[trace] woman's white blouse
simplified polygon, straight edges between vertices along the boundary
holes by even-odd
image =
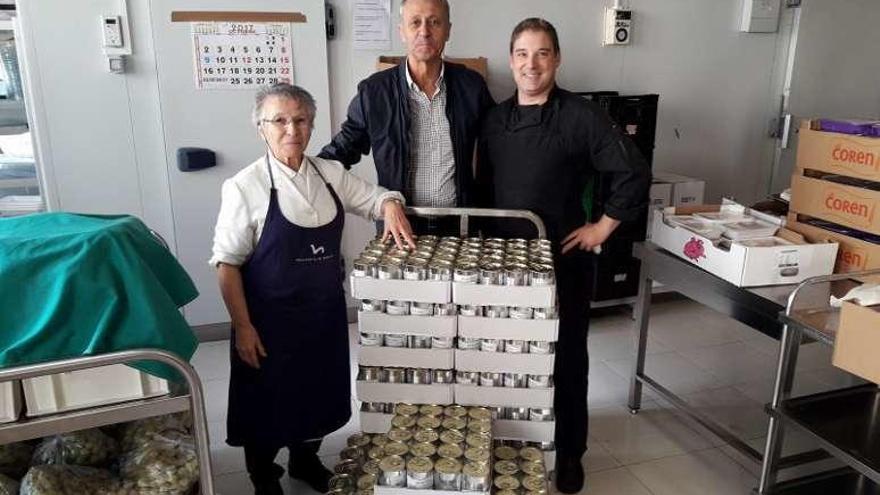
[[[345,211],[371,220],[382,217],[381,206],[386,199],[404,200],[401,193],[388,191],[384,188],[366,181],[349,172],[339,162],[313,157],[305,157],[299,171],[295,171],[270,157],[280,210],[288,221],[303,227],[318,227],[330,223],[337,213],[333,199],[315,168],[319,168],[323,176],[336,192]],[[210,263],[215,266],[220,263],[239,266],[245,262],[254,250],[261,235],[269,206],[270,182],[265,157],[262,157],[223,183],[221,195],[221,205],[214,231],[213,252]]]

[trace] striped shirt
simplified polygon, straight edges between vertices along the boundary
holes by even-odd
[[[407,181],[407,196],[411,206],[449,207],[456,206],[455,162],[449,122],[446,115],[447,91],[442,67],[435,93],[429,96],[422,91],[413,79],[407,66],[406,74],[409,90],[408,97],[411,122],[409,132],[409,165]]]

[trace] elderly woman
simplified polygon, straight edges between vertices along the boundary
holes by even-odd
[[[273,462],[281,447],[290,450],[289,476],[302,480],[321,493],[326,492],[330,474],[317,457],[322,437],[346,424],[351,415],[349,349],[345,299],[340,272],[342,233],[346,211],[370,219],[384,218],[386,236],[393,236],[396,242],[412,244],[411,230],[402,208],[403,196],[369,183],[349,173],[339,163],[305,155],[316,112],[314,98],[301,87],[281,83],[258,91],[253,114],[258,131],[268,147],[267,153],[223,183],[222,203],[215,229],[212,264],[217,266],[220,288],[232,322],[231,375],[227,423],[227,444],[244,447],[246,466],[257,494],[282,494],[280,481],[283,469]]]

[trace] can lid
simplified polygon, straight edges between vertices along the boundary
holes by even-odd
[[[439,438],[439,433],[433,430],[422,429],[415,432],[413,436],[414,440],[419,443],[426,442],[436,442]]]
[[[442,445],[438,448],[437,452],[440,457],[452,459],[457,459],[463,457],[463,452],[462,448],[455,444],[446,443]]]
[[[442,427],[451,430],[461,430],[466,428],[467,422],[465,418],[461,417],[446,417],[442,422]]]
[[[363,447],[369,445],[371,442],[371,435],[364,433],[356,433],[347,438],[347,444],[350,446]]]
[[[488,450],[491,446],[491,436],[487,433],[472,433],[467,436],[467,442],[468,446],[478,448],[483,448]]]
[[[354,486],[355,481],[351,475],[342,473],[338,473],[331,477],[328,482],[328,486],[330,489],[341,488],[348,488]]]
[[[444,415],[451,417],[459,417],[466,416],[468,413],[467,408],[459,405],[449,405],[444,410]]]
[[[389,440],[387,436],[387,434],[377,434],[373,436],[371,441],[373,445],[379,446],[383,446],[389,442]]]
[[[484,478],[489,476],[489,465],[484,462],[480,462],[468,461],[464,466],[462,471],[464,475],[472,477],[482,477]]]
[[[435,429],[440,428],[442,422],[440,418],[435,416],[423,416],[418,419],[417,424],[420,428],[427,429]]]
[[[541,493],[547,493],[547,486],[546,479],[544,478],[533,476],[527,476],[523,478],[522,483],[523,487],[530,492]]]
[[[399,428],[404,429],[413,427],[416,423],[416,418],[413,416],[409,416],[397,415],[392,418],[391,423],[394,428]],[[391,436],[389,433],[389,437]]]
[[[367,452],[367,457],[370,459],[378,460],[382,459],[385,455],[384,448],[381,446],[374,446]]]
[[[413,456],[420,457],[428,457],[433,456],[437,450],[431,443],[425,442],[413,444],[409,449]]]
[[[427,457],[413,457],[407,462],[406,467],[408,471],[416,473],[428,473],[434,469],[434,465],[432,461]]]
[[[471,461],[484,462],[484,463],[489,461],[490,455],[488,449],[481,447],[470,447],[465,452],[465,458]]]
[[[467,429],[472,433],[478,433],[482,434],[491,432],[491,420],[473,420],[468,423]]]
[[[508,475],[503,475],[495,478],[494,483],[496,487],[502,490],[517,490],[520,486],[520,482],[516,477]]]
[[[521,463],[520,468],[524,473],[531,476],[545,477],[545,467],[543,462],[537,461],[525,461]]]
[[[390,456],[403,456],[409,452],[409,448],[405,443],[399,442],[390,442],[383,447],[385,455]]]
[[[429,416],[434,417],[441,416],[444,410],[442,406],[438,405],[422,405],[420,408],[420,414],[424,416]]]
[[[495,458],[503,460],[512,460],[516,458],[518,454],[516,450],[512,447],[503,445],[495,448],[494,452]]]
[[[491,420],[491,412],[487,408],[479,407],[473,407],[469,409],[468,414],[472,419],[481,420]]]
[[[446,458],[440,458],[435,464],[435,470],[442,474],[453,474],[460,473],[462,469],[461,462],[456,459]]]
[[[396,428],[389,431],[388,436],[389,440],[396,442],[406,442],[411,439],[413,434],[410,430],[400,428]]]
[[[350,474],[355,472],[360,468],[360,464],[357,460],[349,459],[342,460],[334,466],[334,472],[338,474]]]
[[[380,470],[384,472],[395,472],[404,471],[406,465],[403,457],[396,455],[390,455],[382,460],[379,465]]]
[[[495,463],[494,468],[495,472],[500,475],[513,475],[519,472],[519,467],[515,461],[509,460],[501,460]]]
[[[452,444],[458,444],[462,443],[465,439],[465,435],[461,431],[457,430],[446,430],[440,434],[440,440],[445,443]]]
[[[376,483],[378,477],[374,474],[365,474],[360,476],[357,481],[357,485],[358,489],[365,489],[372,488]]]
[[[379,460],[371,459],[364,463],[362,467],[362,472],[369,474],[377,474],[380,472],[379,465]]]

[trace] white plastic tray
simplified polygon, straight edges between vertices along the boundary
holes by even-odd
[[[21,408],[21,390],[19,381],[12,381],[0,383],[0,423],[7,423],[17,421]]]

